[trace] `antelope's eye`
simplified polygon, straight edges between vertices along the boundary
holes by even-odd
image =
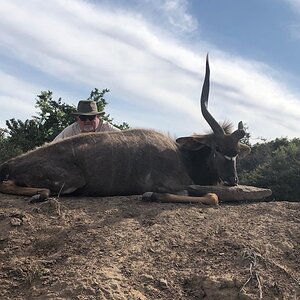
[[[219,146],[218,145],[215,147],[215,151],[219,153],[221,152],[221,150]]]

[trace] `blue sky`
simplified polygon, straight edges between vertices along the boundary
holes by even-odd
[[[0,127],[5,127],[5,120],[15,117],[24,121],[36,113],[35,98],[42,90],[52,90],[55,99],[61,98],[67,103],[76,105],[78,100],[87,98],[93,88],[109,88],[107,112],[119,123],[125,121],[133,127],[153,128],[176,137],[206,132],[210,129],[200,114],[199,100],[204,74],[205,55],[209,51],[211,70],[211,92],[209,102],[209,110],[218,121],[230,120],[236,126],[241,119],[247,125],[254,141],[260,137],[271,139],[278,137],[300,137],[299,123],[300,117],[300,0],[129,0],[125,1],[117,0],[54,0],[50,1],[36,0],[0,0]]]

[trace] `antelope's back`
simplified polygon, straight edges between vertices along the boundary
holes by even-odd
[[[67,148],[74,160],[86,182],[85,186],[79,192],[85,195],[119,195],[140,194],[146,191],[160,191],[164,189],[170,191],[178,189],[181,185],[190,184],[190,180],[185,171],[176,142],[167,136],[152,130],[136,129],[131,129],[118,132],[106,132],[86,134],[71,138],[61,142],[57,146]]]

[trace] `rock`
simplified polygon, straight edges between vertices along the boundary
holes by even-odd
[[[167,289],[169,288],[168,283],[169,282],[165,279],[162,278],[158,279],[157,284],[158,287],[162,289]]]
[[[21,226],[23,222],[22,221],[21,219],[17,218],[11,218],[10,223],[12,226]]]
[[[217,194],[221,202],[239,201],[248,200],[259,200],[264,199],[271,196],[272,192],[270,189],[258,188],[258,187],[242,185],[232,186],[207,186],[191,185],[186,188],[189,193],[189,195],[194,196],[199,196],[203,195],[207,193],[213,193]]]

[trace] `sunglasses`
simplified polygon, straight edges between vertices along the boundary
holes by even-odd
[[[79,119],[82,121],[88,121],[86,120],[93,121],[96,117],[96,115],[89,115],[91,116],[85,115],[79,115]]]

